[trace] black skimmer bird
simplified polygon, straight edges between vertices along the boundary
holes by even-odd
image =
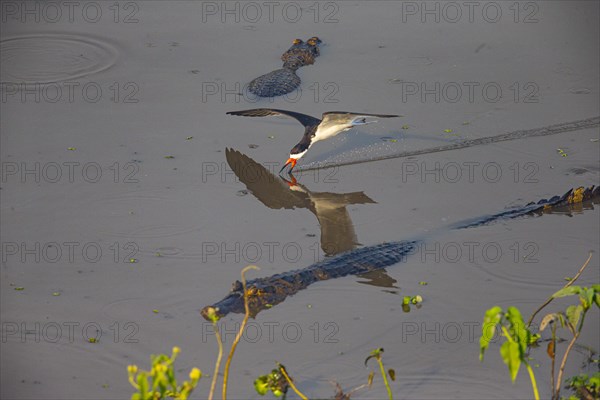
[[[300,142],[291,149],[289,158],[280,171],[280,173],[284,170],[287,165],[291,165],[289,172],[290,174],[298,160],[305,155],[309,148],[315,143],[335,136],[356,126],[377,122],[378,121],[367,121],[368,117],[388,118],[399,117],[399,115],[377,114],[373,114],[335,111],[322,113],[322,120],[305,114],[285,110],[261,108],[239,111],[227,112],[228,115],[232,115],[252,117],[260,117],[276,115],[283,115],[294,118],[300,122],[305,128],[304,134]]]
[[[311,211],[317,218],[321,231],[320,244],[325,255],[330,256],[356,248],[358,244],[356,235],[350,215],[346,209],[347,205],[377,203],[363,192],[342,193],[320,192],[314,192],[297,183],[293,176],[291,181],[276,177],[266,168],[247,156],[235,150],[227,148],[226,153],[226,158],[230,167],[239,179],[256,198],[266,206],[272,209],[286,209],[305,208]]]

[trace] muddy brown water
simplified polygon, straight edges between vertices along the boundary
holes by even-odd
[[[599,116],[599,5],[595,2],[498,2],[470,10],[458,3],[461,14],[439,2],[377,2],[281,3],[270,18],[263,3],[226,3],[235,14],[226,14],[221,2],[140,2],[76,6],[70,19],[67,5],[32,4],[30,13],[21,2],[3,2],[1,27],[1,222],[1,398],[122,399],[131,395],[125,366],[148,367],[150,354],[183,348],[176,365],[182,378],[194,366],[211,375],[217,346],[198,309],[221,299],[244,266],[257,263],[262,269],[250,276],[262,276],[306,266],[324,257],[323,228],[337,225],[318,220],[335,204],[314,198],[310,206],[270,207],[254,195],[226,165],[225,148],[235,148],[270,170],[277,170],[303,131],[296,121],[280,118],[248,119],[226,116],[227,111],[261,107],[283,108],[318,116],[324,111],[340,110],[403,114],[399,120],[384,120],[315,145],[301,163],[370,158],[376,153],[407,152],[516,131]],[[398,373],[392,388],[397,398],[530,398],[532,393],[524,370],[512,385],[494,343],[483,364],[478,361],[478,332],[484,311],[491,306],[518,306],[526,316],[571,277],[600,242],[598,208],[571,215],[547,215],[441,234],[419,253],[375,276],[345,278],[317,283],[251,321],[231,367],[230,398],[255,398],[252,381],[282,361],[309,397],[332,396],[331,379],[348,389],[366,381],[369,372],[362,363],[372,348],[385,347],[384,362]],[[344,240],[344,246],[365,245],[426,235],[454,222],[562,193],[574,186],[599,184],[599,131],[595,126],[581,131],[301,173],[295,176],[309,193],[363,193],[370,201],[349,205],[337,214],[352,221],[352,231],[324,233]],[[325,41],[317,63],[301,70],[302,86],[296,97],[256,100],[242,86],[280,64],[279,57],[294,38],[316,35]],[[543,350],[532,350],[541,396],[549,397],[549,362]],[[598,312],[591,312],[580,343],[599,349]],[[597,252],[579,284],[597,284],[600,264]],[[239,314],[221,321],[226,343],[231,344]],[[420,294],[425,299],[421,308],[402,311],[402,297]],[[565,375],[577,373],[586,353],[574,352]],[[360,397],[385,398],[385,389],[377,377],[375,386]],[[209,384],[203,378],[195,396],[206,398]],[[570,304],[562,300],[553,309]]]

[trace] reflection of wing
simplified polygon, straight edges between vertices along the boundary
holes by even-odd
[[[330,256],[353,249],[358,245],[355,231],[349,214],[345,206],[325,210],[315,204],[317,218],[321,228],[321,247],[325,255]]]
[[[329,256],[350,250],[355,248],[358,244],[352,221],[346,207],[351,204],[355,204],[376,203],[362,192],[355,192],[346,194],[326,193],[311,193],[310,198],[313,204],[311,209],[317,218],[321,227],[321,247],[324,253]]]
[[[256,198],[266,206],[273,209],[280,209],[306,208],[307,204],[307,197],[305,193],[291,191],[287,184],[274,175],[261,165],[245,155],[233,149],[226,149],[226,158],[230,167],[240,180]]]
[[[388,288],[399,288],[394,284],[398,281],[387,274],[386,269],[377,269],[379,270],[374,270],[359,276],[359,277],[367,280],[363,281],[357,281],[358,283]]]
[[[346,207],[352,204],[361,204],[374,203],[376,202],[362,192],[344,193],[312,192],[295,181],[289,182],[275,176],[262,166],[247,156],[233,149],[226,149],[226,158],[229,165],[236,175],[254,196],[266,206],[273,209],[279,209],[308,208],[317,218],[321,228],[321,246],[325,254],[329,256],[353,249],[358,245],[356,236],[351,219]]]

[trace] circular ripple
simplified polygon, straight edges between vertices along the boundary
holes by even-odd
[[[9,38],[0,41],[0,60],[2,67],[0,78],[1,83],[51,83],[74,79],[102,71],[114,65],[118,56],[117,50],[110,45],[97,39],[76,35],[44,34]]]
[[[157,249],[156,252],[160,253],[161,255],[168,256],[175,256],[180,254],[184,251],[183,250],[176,247],[166,246]]]

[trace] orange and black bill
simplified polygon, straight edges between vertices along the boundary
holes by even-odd
[[[281,173],[288,165],[292,165],[291,166],[289,170],[288,173],[291,173],[297,162],[297,159],[291,158],[290,157],[280,170],[279,173]]]

